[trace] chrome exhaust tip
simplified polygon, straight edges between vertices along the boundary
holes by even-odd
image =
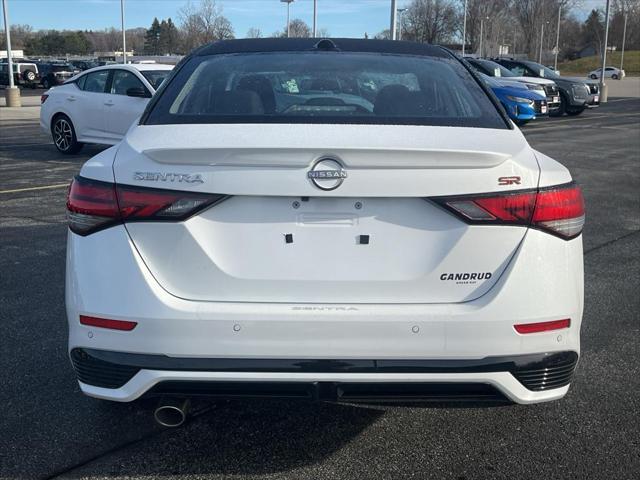
[[[160,399],[160,401],[154,412],[154,417],[157,423],[165,427],[173,428],[181,426],[186,420],[190,406],[190,399],[174,398]]]

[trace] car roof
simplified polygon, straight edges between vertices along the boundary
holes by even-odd
[[[98,71],[99,70],[107,70],[117,68],[133,71],[134,70],[140,71],[159,70],[172,70],[174,67],[174,65],[160,64],[110,64],[106,65],[92,68],[81,73]]]
[[[242,53],[275,52],[299,52],[319,50],[378,53],[420,55],[438,57],[451,57],[451,53],[439,46],[403,41],[344,38],[321,39],[317,38],[262,38],[260,39],[248,39],[226,40],[217,41],[201,47],[192,53],[196,56],[205,56],[219,54]]]

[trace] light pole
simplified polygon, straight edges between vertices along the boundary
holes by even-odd
[[[122,34],[123,56],[123,64],[126,64],[126,44],[125,23],[124,4],[124,0],[121,0],[121,20]]]
[[[283,3],[287,3],[287,22],[286,26],[287,30],[287,38],[291,37],[290,36],[290,4],[294,2],[296,0],[280,0],[282,4]]]
[[[600,79],[600,103],[606,103],[608,99],[608,94],[606,85],[604,80],[604,76],[606,65],[607,46],[608,42],[609,24],[610,4],[610,0],[607,0],[606,4],[605,25],[605,33],[603,49],[602,60],[602,65]]]
[[[402,40],[402,20],[403,16],[401,15],[408,9],[406,8],[398,8],[397,10],[398,16],[398,20],[399,24],[398,29],[398,40]]]
[[[549,22],[547,21],[542,23],[541,30],[540,43],[539,56],[538,63],[542,63],[542,54],[543,47],[544,27],[546,22],[548,24]]]
[[[317,34],[317,0],[314,0],[313,7],[313,38],[316,38]]]
[[[479,56],[482,57],[483,51],[483,39],[484,35],[483,33],[484,19],[489,20],[488,16],[484,18],[481,18],[480,27],[480,35],[479,52]]]
[[[396,35],[397,21],[396,17],[397,13],[397,0],[391,0],[391,7],[390,30],[390,35],[392,40],[396,40]]]
[[[465,0],[464,5],[463,28],[462,49],[462,55],[464,58],[465,52],[466,36],[466,32],[467,12],[467,0]]]
[[[8,12],[7,0],[2,0],[3,8],[3,15],[6,39],[7,57],[7,62],[9,82],[9,87],[5,91],[6,105],[9,107],[21,107],[20,90],[14,85],[13,66],[11,47],[10,28]]]
[[[562,6],[560,5],[558,9],[557,29],[556,34],[555,52],[554,65],[554,70],[558,71],[557,70],[558,59],[559,49],[559,40],[560,28],[561,14],[561,10]]]
[[[620,66],[620,70],[623,70],[624,59],[625,43],[626,38],[627,20],[628,15],[629,14],[625,13],[624,20],[623,35],[622,42],[621,61]]]

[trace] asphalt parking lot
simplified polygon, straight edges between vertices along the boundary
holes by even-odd
[[[434,478],[475,479],[640,478],[640,299],[639,292],[640,266],[640,98],[611,98],[610,102],[577,118],[545,119],[523,128],[532,146],[567,165],[584,190],[588,213],[585,231],[585,312],[582,334],[582,357],[570,392],[563,401],[529,406],[505,405],[473,408],[444,406],[360,406],[282,401],[242,401],[200,402],[192,419],[183,428],[168,430],[155,426],[148,403],[118,404],[89,399],[80,393],[66,355],[66,323],[64,307],[65,186],[84,161],[103,148],[90,146],[74,157],[61,156],[37,125],[37,105],[14,112],[0,109],[0,361],[0,479],[39,478],[160,478],[363,479]]]

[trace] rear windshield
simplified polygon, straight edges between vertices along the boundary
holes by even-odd
[[[140,72],[153,87],[156,91],[163,82],[171,72],[170,70],[141,70]]]
[[[145,124],[208,123],[306,123],[403,124],[497,128],[508,128],[496,107],[469,72],[455,58],[344,52],[277,52],[269,53],[218,54],[191,58],[173,79],[153,105],[146,119]]]

